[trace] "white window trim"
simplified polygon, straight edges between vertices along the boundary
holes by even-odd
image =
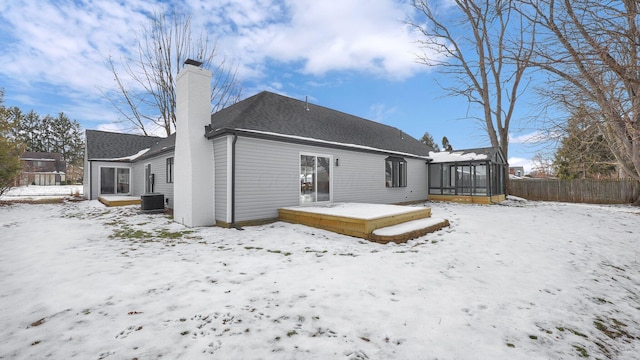
[[[132,172],[133,172],[131,167],[121,166],[115,166],[100,165],[98,168],[97,180],[98,184],[98,195],[122,195],[124,196],[131,195],[132,185],[133,185],[132,180]],[[101,174],[102,168],[114,168],[114,193],[102,193]],[[117,193],[117,169],[125,169],[129,170],[129,193]]]
[[[299,206],[313,206],[319,204],[329,204],[333,203],[334,189],[334,183],[333,179],[334,175],[334,159],[333,155],[325,154],[321,153],[307,152],[299,152],[298,157],[298,177],[300,176],[301,162],[301,156],[306,155],[304,156],[324,157],[329,158],[330,167],[329,182],[329,201],[317,201],[308,203],[304,203],[299,199]],[[300,196],[300,189],[298,185],[298,196]],[[317,170],[317,161],[316,163],[316,172]],[[317,188],[316,190],[316,196],[317,194]]]

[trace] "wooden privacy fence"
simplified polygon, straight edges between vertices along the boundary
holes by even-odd
[[[529,200],[554,201],[581,203],[610,204],[616,204],[631,203],[638,199],[640,192],[640,182],[632,180],[568,180],[546,179],[535,179],[513,180],[510,180],[510,193],[515,196],[524,198]]]

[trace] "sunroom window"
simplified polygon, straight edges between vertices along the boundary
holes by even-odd
[[[405,159],[398,157],[387,157],[385,160],[385,183],[386,187],[407,187],[407,163]]]

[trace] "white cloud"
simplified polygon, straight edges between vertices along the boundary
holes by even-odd
[[[34,102],[54,94],[64,102],[55,104],[61,111],[96,122],[113,121],[115,111],[105,103],[100,91],[108,91],[115,88],[112,74],[105,63],[110,54],[117,63],[136,48],[136,37],[151,12],[170,6],[182,7],[193,15],[192,26],[195,33],[204,28],[213,41],[216,36],[220,53],[236,63],[242,80],[263,79],[270,88],[282,91],[286,74],[276,73],[279,79],[268,79],[275,74],[268,74],[274,63],[290,75],[301,73],[317,77],[316,81],[323,83],[338,81],[325,75],[335,71],[357,72],[387,79],[405,79],[428,68],[415,62],[414,33],[402,22],[413,9],[403,0],[360,0],[340,1],[290,0],[188,0],[183,3],[168,3],[163,0],[54,0],[48,1],[26,0],[0,1],[0,46],[3,50],[0,54],[0,79],[6,80],[7,99],[30,99]],[[84,115],[72,113],[74,109],[85,111]],[[101,108],[89,111],[90,106]],[[99,114],[100,110],[110,114]]]
[[[384,104],[377,103],[370,106],[367,117],[368,119],[384,123],[389,116],[394,114],[398,111],[397,107],[388,107]]]
[[[133,46],[131,34],[144,18],[141,11],[150,9],[144,2],[129,1],[124,3],[108,0],[89,2],[63,0],[54,2],[26,1],[5,2],[0,8],[4,25],[8,30],[2,29],[12,41],[4,44],[9,48],[0,55],[3,66],[0,72],[6,76],[26,84],[47,83],[63,86],[68,92],[94,92],[96,86],[110,85],[112,78],[104,63],[109,53],[118,56],[123,55],[123,49]]]
[[[405,79],[420,71],[424,71],[426,67],[415,62],[415,33],[401,21],[407,17],[408,8],[394,0],[382,0],[374,1],[358,0],[337,2],[305,0],[291,0],[283,2],[252,1],[254,11],[261,10],[260,14],[251,13],[256,22],[235,21],[235,17],[228,17],[237,28],[236,33],[224,39],[225,49],[233,48],[237,58],[244,64],[240,67],[248,71],[255,66],[259,67],[270,59],[296,67],[298,71],[313,75],[323,75],[332,71],[358,71],[392,79]]]
[[[544,142],[549,140],[548,134],[544,133],[540,131],[536,131],[527,134],[523,134],[515,136],[512,134],[509,135],[509,142],[512,144],[534,144]]]
[[[314,75],[323,75],[332,71],[359,71],[393,79],[403,79],[427,68],[415,63],[414,33],[403,22],[411,8],[395,0],[357,0],[337,2],[306,0],[233,0],[215,1],[191,0],[186,5],[193,15],[193,29],[197,30],[207,26],[206,32],[217,36],[220,51],[238,63],[242,75],[258,78],[264,74],[265,62],[274,60],[292,66],[292,70]],[[65,86],[69,91],[95,91],[94,87],[113,87],[112,77],[104,62],[111,54],[117,61],[135,47],[135,38],[148,13],[168,5],[162,1],[62,0],[47,2],[28,0],[17,0],[0,4],[0,27],[8,41],[0,42],[8,47],[0,56],[3,66],[0,72],[8,77],[25,83],[46,82]]]

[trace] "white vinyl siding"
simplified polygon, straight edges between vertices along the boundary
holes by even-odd
[[[173,187],[174,183],[167,183],[166,170],[166,159],[172,157],[176,160],[172,151],[149,159],[145,159],[134,165],[135,184],[134,189],[135,193],[132,195],[137,196],[144,194],[146,180],[144,171],[146,165],[151,165],[151,172],[154,176],[155,180],[153,188],[154,192],[163,194],[165,199],[165,204],[168,208],[173,208]],[[169,199],[168,205],[166,200]]]
[[[404,157],[407,162],[407,187],[387,188],[385,184],[385,159],[388,155],[334,149],[316,146],[302,145],[259,139],[239,137],[236,147],[236,222],[244,221],[277,218],[277,208],[299,205],[300,182],[299,153],[313,153],[330,155],[333,160],[333,178],[332,188],[333,202],[395,203],[427,200],[427,169],[426,160]],[[340,165],[334,166],[337,158]]]
[[[213,143],[214,159],[214,180],[215,186],[214,190],[215,202],[215,220],[230,223],[232,219],[227,215],[228,205],[227,188],[228,184],[227,177],[227,168],[228,164],[227,157],[228,153],[227,148],[228,141],[232,141],[232,136],[225,136],[223,137],[214,139]]]

